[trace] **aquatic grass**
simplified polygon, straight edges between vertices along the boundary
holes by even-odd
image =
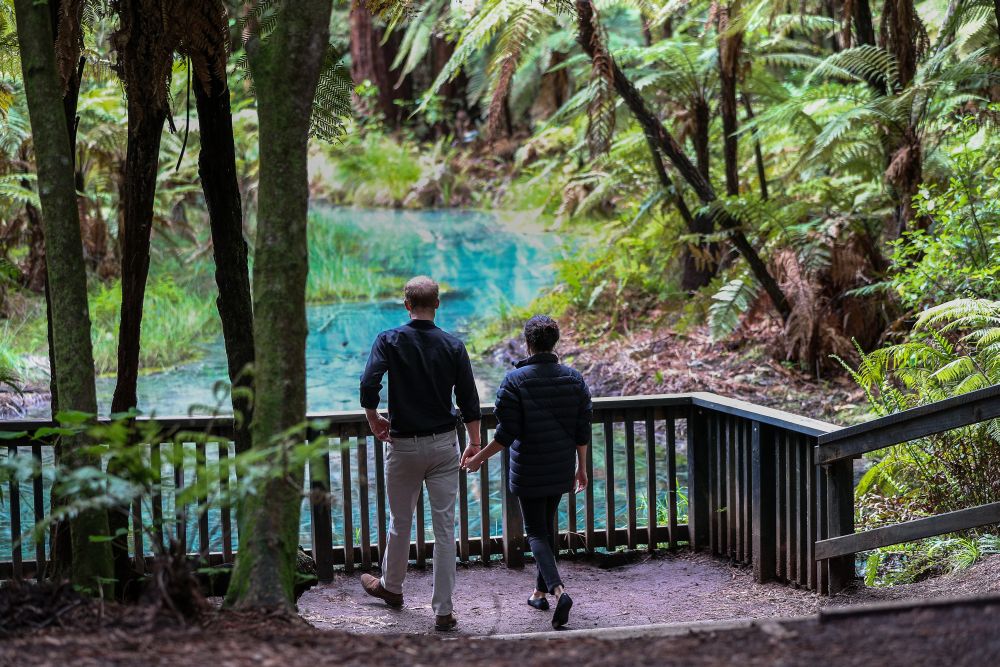
[[[310,215],[309,236],[309,270],[306,293],[307,301],[314,303],[338,300],[374,300],[400,294],[407,275],[415,263],[420,240],[415,234],[382,235],[363,230],[354,224],[338,220],[323,212],[316,212]]]
[[[179,285],[170,275],[159,275],[152,278],[146,288],[141,335],[140,364],[146,371],[182,363],[199,357],[198,344],[221,331],[221,325],[216,311],[214,293],[194,285]],[[118,335],[121,304],[121,291],[120,280],[98,285],[91,291],[90,299],[95,365],[98,374],[114,373],[117,368]]]

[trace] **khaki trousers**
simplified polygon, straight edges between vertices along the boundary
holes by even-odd
[[[382,563],[382,585],[391,593],[401,593],[409,558],[411,528],[421,485],[426,484],[429,503],[431,508],[434,537],[433,562],[433,591],[432,607],[436,615],[446,615],[452,612],[452,600],[456,571],[455,508],[458,487],[459,451],[456,431],[438,435],[413,438],[394,438],[392,443],[387,443],[385,476],[390,519],[386,550]]]

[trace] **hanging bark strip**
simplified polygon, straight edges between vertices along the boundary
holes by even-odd
[[[694,191],[703,204],[713,204],[718,200],[711,183],[704,178],[660,121],[648,108],[640,93],[612,58],[612,64],[615,88],[646,133]],[[740,222],[722,210],[715,215],[715,220],[728,231],[734,245],[746,261],[758,282],[769,296],[775,308],[784,321],[792,314],[787,298],[761,258],[740,228]],[[589,49],[593,38],[593,8],[590,0],[576,0],[578,27],[578,40],[588,55],[593,55]]]
[[[254,358],[253,318],[247,244],[244,237],[242,205],[236,166],[236,157],[229,89],[226,78],[228,36],[225,11],[221,3],[193,1],[184,16],[188,27],[184,34],[199,36],[185,41],[183,48],[189,55],[194,73],[194,89],[198,114],[200,143],[199,173],[209,215],[216,270],[215,275],[219,293],[217,305],[222,323],[232,394],[232,406],[236,417],[234,439],[237,453],[250,448],[249,426],[252,419],[252,366]]]
[[[262,481],[257,493],[246,496],[239,508],[241,544],[227,594],[227,604],[241,608],[278,609],[292,614],[304,470],[302,464],[292,464],[287,451],[305,437],[288,435],[305,422],[306,393],[305,348],[307,332],[305,291],[308,268],[307,220],[308,197],[307,145],[312,104],[327,47],[332,0],[297,0],[280,4],[273,32],[264,41],[252,31],[246,48],[257,91],[260,134],[260,182],[254,272],[255,401],[252,435],[254,449],[273,452],[272,462],[282,473]]]
[[[35,150],[46,249],[48,282],[51,288],[53,343],[57,389],[62,408],[96,415],[97,406],[86,279],[73,170],[73,162],[64,103],[64,88],[59,80],[54,48],[40,47],[54,43],[49,3],[36,0],[15,0],[15,11],[23,77]],[[92,590],[101,590],[112,574],[109,546],[90,537],[108,535],[107,514],[103,511],[87,511],[70,519],[72,550],[71,576],[74,583]],[[72,467],[101,464],[82,450],[87,443],[84,437],[66,437],[58,445],[64,463]]]

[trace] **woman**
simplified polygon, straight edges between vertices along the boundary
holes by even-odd
[[[530,318],[523,329],[530,356],[516,364],[516,369],[507,374],[498,390],[495,412],[498,422],[493,441],[478,453],[465,459],[466,468],[472,472],[477,471],[485,460],[505,447],[510,449],[509,491],[518,497],[530,546],[538,571],[536,587],[527,604],[538,610],[549,610],[546,592],[556,597],[556,606],[552,619],[552,627],[559,629],[567,623],[573,602],[566,590],[555,563],[556,544],[553,532],[558,507],[563,494],[574,490],[578,493],[587,486],[586,456],[591,437],[591,402],[589,390],[580,373],[559,363],[553,349],[559,338],[559,327],[549,316],[538,315]]]

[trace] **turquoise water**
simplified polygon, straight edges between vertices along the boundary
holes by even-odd
[[[447,287],[436,323],[464,338],[477,321],[497,315],[504,307],[526,305],[554,281],[554,261],[561,256],[562,240],[557,236],[534,228],[528,214],[453,210],[412,211],[324,208],[315,211],[311,224],[349,223],[367,234],[398,240],[402,253],[408,261],[407,275],[429,274]],[[374,338],[380,331],[403,323],[409,319],[400,299],[333,303],[308,307],[307,374],[308,409],[313,412],[358,409],[358,380]],[[139,408],[148,415],[171,416],[186,415],[193,406],[217,406],[229,412],[228,399],[217,394],[216,384],[229,380],[222,336],[204,346],[204,353],[198,361],[158,373],[141,376],[138,383]],[[503,370],[482,361],[476,365],[481,398],[489,403]],[[101,414],[108,414],[115,381],[111,377],[98,379],[98,395]],[[42,405],[32,416],[48,417],[48,405]]]

